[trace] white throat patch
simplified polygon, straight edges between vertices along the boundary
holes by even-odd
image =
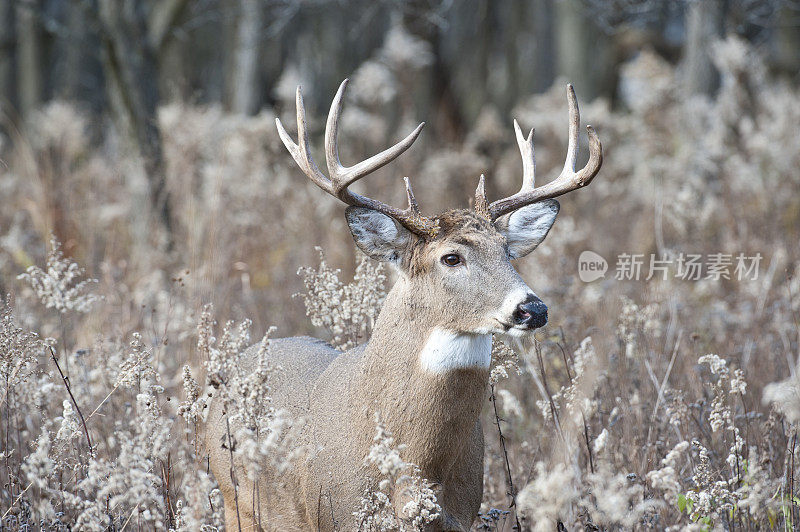
[[[488,334],[475,334],[457,333],[437,328],[434,328],[420,353],[420,363],[423,369],[435,373],[444,373],[450,370],[473,367],[489,369],[490,359],[492,343],[492,336]]]

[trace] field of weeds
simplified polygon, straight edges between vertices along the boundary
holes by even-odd
[[[796,373],[800,311],[800,135],[800,88],[770,76],[757,53],[742,41],[732,38],[713,45],[714,62],[722,75],[717,97],[684,97],[674,90],[675,69],[655,54],[644,52],[624,67],[625,107],[615,111],[606,100],[581,101],[582,118],[596,128],[606,150],[602,171],[588,189],[564,197],[558,221],[539,250],[515,266],[550,309],[550,322],[529,341],[496,348],[485,409],[484,503],[475,530],[792,530],[800,509],[795,487],[800,391]],[[254,482],[265,459],[287,468],[303,453],[292,445],[293,420],[270,405],[270,367],[244,373],[235,366],[242,347],[275,337],[312,334],[343,348],[364,342],[395,274],[357,255],[339,203],[320,191],[296,169],[274,129],[275,115],[293,125],[293,93],[288,90],[274,108],[248,118],[212,106],[166,105],[158,113],[173,214],[171,243],[148,215],[146,179],[141,164],[122,150],[112,130],[92,136],[83,110],[65,102],[50,102],[3,142],[0,178],[0,291],[4,295],[0,312],[0,516],[3,530],[213,530],[223,528],[222,500],[198,439],[211,383],[227,389],[244,426],[233,449],[253,466],[241,483]],[[424,213],[466,206],[482,172],[491,198],[514,191],[521,169],[510,120],[486,105],[474,130],[458,145],[423,136],[408,155],[359,186],[370,195],[401,206],[404,192],[399,176],[411,175]],[[404,66],[387,61],[365,63],[354,75],[342,125],[343,161],[354,161],[384,148],[410,129],[412,116],[383,117],[401,99],[392,82]],[[513,113],[524,127],[535,126],[539,176],[555,175],[563,159],[567,130],[563,82],[548,92],[518,101]],[[578,258],[587,249],[608,261],[605,277],[581,282]],[[359,515],[365,528],[391,529],[399,524],[377,515],[386,508],[366,496]],[[377,424],[375,453],[395,453],[399,444]],[[309,117],[314,145],[321,145],[322,109]],[[702,270],[687,274],[691,255]]]

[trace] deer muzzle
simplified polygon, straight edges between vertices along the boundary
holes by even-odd
[[[524,302],[519,304],[512,315],[515,325],[527,327],[531,329],[535,329],[544,326],[547,322],[547,307],[538,297],[531,295]]]

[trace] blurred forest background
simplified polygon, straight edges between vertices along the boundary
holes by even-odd
[[[323,108],[341,79],[348,76],[385,44],[390,29],[399,26],[425,45],[416,59],[426,65],[405,82],[404,90],[419,115],[432,122],[432,137],[443,140],[463,139],[488,101],[505,117],[520,97],[546,91],[559,76],[570,80],[579,90],[582,98],[590,100],[602,95],[617,104],[620,94],[620,66],[647,47],[674,64],[681,63],[683,90],[713,95],[720,78],[710,58],[710,43],[728,34],[738,35],[762,49],[770,70],[796,78],[800,64],[800,4],[794,0],[611,0],[498,0],[350,0],[4,0],[0,10],[0,88],[4,113],[12,121],[23,119],[48,100],[59,99],[77,102],[100,123],[106,119],[132,124],[138,147],[157,160],[155,133],[138,131],[154,123],[157,106],[174,101],[221,105],[228,111],[252,115],[281,101],[281,93],[300,80],[307,86],[307,99]]]
[[[604,165],[590,187],[564,197],[560,214],[546,241],[516,268],[550,308],[550,323],[512,361],[503,359],[493,393],[502,423],[487,403],[483,422],[487,444],[481,530],[510,530],[519,508],[524,528],[609,529],[789,529],[799,522],[797,424],[800,420],[800,383],[797,379],[800,300],[800,2],[793,0],[473,0],[0,0],[0,295],[11,294],[0,306],[0,516],[7,529],[120,529],[133,518],[140,529],[210,530],[221,523],[219,497],[194,440],[203,369],[210,356],[235,359],[237,354],[197,341],[214,336],[212,322],[250,318],[252,342],[276,325],[276,336],[310,334],[329,339],[342,333],[311,324],[302,297],[311,267],[321,269],[334,295],[383,294],[382,273],[360,259],[344,222],[343,205],[318,189],[296,167],[276,133],[276,116],[294,132],[296,86],[303,84],[312,144],[319,164],[327,108],[342,78],[351,77],[338,142],[346,165],[391,146],[423,119],[428,124],[410,152],[356,185],[368,195],[399,206],[406,201],[400,177],[409,175],[424,214],[467,205],[483,172],[490,201],[519,188],[521,165],[511,121],[536,129],[537,183],[545,183],[563,164],[568,134],[564,82],[574,83],[584,124],[593,124],[604,146]],[[762,255],[758,279],[710,278],[687,282],[671,275],[638,281],[614,281],[614,259],[624,252],[675,258],[679,253]],[[577,280],[577,257],[588,248],[608,259],[612,272],[591,284]],[[343,325],[350,342],[366,341],[376,308],[369,308]],[[314,246],[322,246],[329,268],[341,268],[335,283]],[[362,292],[345,288],[354,273]],[[229,326],[227,340],[249,329]]]
[[[620,66],[647,47],[674,64],[681,63],[683,90],[712,94],[720,82],[710,56],[710,43],[726,35],[739,35],[763,51],[770,70],[795,78],[800,67],[800,4],[794,0],[610,0],[497,0],[349,0],[5,0],[0,11],[0,88],[4,112],[12,118],[28,115],[45,101],[60,99],[78,102],[95,116],[131,120],[130,114],[152,122],[157,105],[177,101],[221,105],[228,111],[252,115],[281,101],[281,92],[298,80],[306,84],[308,100],[324,108],[339,83],[384,45],[389,29],[399,26],[426,45],[417,59],[427,65],[404,86],[419,115],[433,121],[434,138],[462,138],[474,124],[483,106],[490,101],[504,117],[522,96],[546,91],[559,76],[571,80],[586,101],[602,95],[617,103],[620,95]]]

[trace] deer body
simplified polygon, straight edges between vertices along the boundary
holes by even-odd
[[[276,490],[261,484],[258,495],[245,483],[239,487],[239,513],[243,528],[257,522],[256,508],[261,508],[263,527],[278,530],[314,530],[318,523],[323,530],[356,530],[353,514],[366,487],[376,487],[370,480],[378,475],[363,464],[375,433],[375,412],[380,412],[383,420],[396,439],[406,445],[402,458],[420,466],[422,475],[444,487],[439,498],[448,502],[449,520],[466,530],[477,514],[482,496],[483,433],[478,418],[485,396],[489,366],[470,366],[470,357],[465,360],[466,366],[435,374],[423,368],[418,356],[425,347],[420,335],[406,327],[399,327],[390,316],[392,305],[383,308],[371,343],[342,354],[314,339],[298,338],[274,340],[271,346],[272,363],[281,369],[274,375],[273,398],[276,407],[288,409],[295,418],[305,420],[301,442],[313,448],[311,456],[288,472]],[[237,530],[236,510],[226,501],[233,500],[233,486],[229,473],[230,458],[227,450],[214,443],[208,445],[211,466],[225,496],[228,529]],[[224,415],[219,405],[213,405],[207,420],[207,442],[223,442],[226,434]],[[295,499],[292,505],[282,501],[289,492]],[[387,379],[392,374],[404,376],[401,380]],[[491,337],[487,336],[485,348],[490,348]],[[255,358],[254,348],[247,354]],[[451,353],[457,357],[463,350]]]
[[[309,337],[272,341],[269,362],[278,369],[271,379],[273,402],[303,422],[300,442],[309,452],[280,473],[265,467],[256,484],[246,482],[242,465],[223,443],[228,430],[222,404],[212,401],[206,424],[206,445],[212,470],[224,495],[228,530],[262,527],[267,530],[355,530],[358,525],[353,515],[365,490],[375,490],[381,477],[376,468],[364,462],[376,432],[376,412],[402,448],[402,459],[418,465],[422,477],[431,482],[442,512],[425,530],[468,530],[477,515],[483,492],[483,433],[479,418],[488,382],[492,334],[526,335],[546,322],[546,308],[510,264],[510,260],[528,254],[544,239],[558,213],[558,203],[550,198],[589,182],[599,168],[599,141],[592,145],[592,159],[581,172],[574,172],[577,137],[577,107],[569,87],[571,124],[568,163],[560,178],[538,189],[533,186],[532,138],[523,139],[517,126],[518,144],[526,162],[522,190],[514,196],[488,205],[483,195],[483,178],[476,197],[476,210],[450,210],[431,220],[420,214],[408,182],[409,209],[402,211],[348,191],[347,186],[400,154],[417,136],[419,128],[397,146],[349,169],[338,163],[335,135],[344,83],[333,104],[326,134],[326,150],[331,178],[324,176],[309,156],[301,96],[298,89],[298,145],[292,141],[279,122],[279,132],[300,167],[322,188],[350,204],[346,218],[356,243],[367,255],[396,267],[400,278],[387,296],[368,343],[343,353]],[[389,498],[401,521],[408,493],[396,486]],[[247,351],[245,364],[255,364],[256,348]],[[231,477],[239,479],[237,491]]]

